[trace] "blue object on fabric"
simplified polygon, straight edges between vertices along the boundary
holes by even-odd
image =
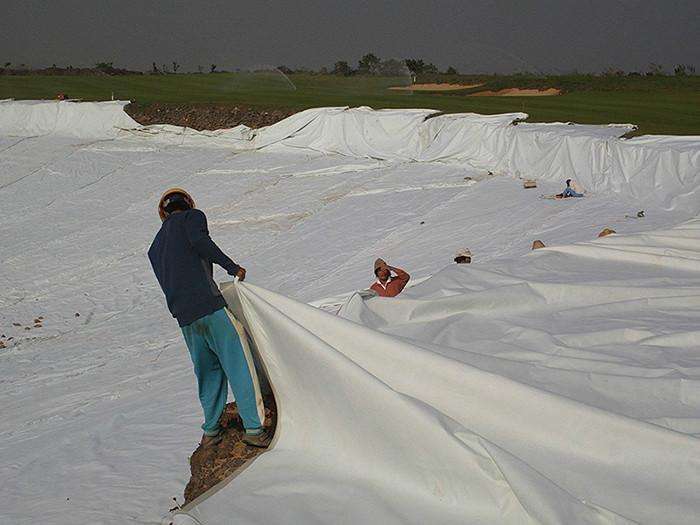
[[[567,186],[563,193],[563,197],[583,197],[584,195],[575,191],[571,188]]]
[[[181,327],[186,325],[225,306],[225,301],[213,279],[212,263],[216,263],[227,271],[229,275],[235,275],[240,267],[226,256],[210,238],[205,214],[201,210],[193,209],[170,214],[163,223],[147,253],[157,279],[166,297],[168,308]]]
[[[203,409],[205,421],[202,427],[206,435],[216,435],[220,431],[219,420],[225,407],[228,393],[227,380],[231,387],[244,426],[247,432],[256,433],[263,428],[257,411],[255,390],[248,361],[246,359],[240,339],[225,310],[222,308],[181,328],[184,337],[190,353],[198,383],[199,398]]]

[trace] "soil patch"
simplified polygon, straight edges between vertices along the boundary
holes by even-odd
[[[262,454],[266,450],[249,446],[242,442],[244,429],[235,403],[228,403],[219,423],[224,430],[222,442],[218,445],[206,447],[198,446],[190,458],[191,478],[184,491],[185,505],[215,485],[228,477],[248,461]],[[275,431],[277,418],[277,410],[274,397],[270,395],[265,397],[265,426],[272,435]]]
[[[270,109],[264,108],[255,108],[238,105],[179,104],[156,103],[145,105],[131,103],[124,110],[135,120],[142,125],[167,124],[192,128],[198,130],[214,130],[231,128],[241,124],[254,128],[258,128],[270,125],[280,121],[297,112],[298,110],[279,108]]]
[[[469,95],[470,96],[549,96],[560,95],[561,91],[557,88],[537,89],[508,88],[495,91],[489,90],[476,92]]]
[[[470,84],[438,83],[425,83],[423,84],[413,84],[409,86],[403,86],[389,87],[390,90],[415,91],[452,91],[476,88],[482,86],[484,83]]]

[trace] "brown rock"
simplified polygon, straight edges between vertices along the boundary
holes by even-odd
[[[616,231],[610,228],[604,228],[598,235],[599,239],[600,237],[604,237],[616,233]]]
[[[541,240],[534,240],[532,246],[532,250],[543,248],[546,246]]]

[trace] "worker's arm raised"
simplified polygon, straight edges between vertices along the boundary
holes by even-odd
[[[396,275],[395,279],[401,280],[405,283],[407,283],[410,279],[410,275],[402,269],[396,267],[390,266],[389,269],[393,271]]]
[[[190,243],[193,248],[201,258],[209,262],[217,264],[226,270],[229,275],[237,275],[241,267],[223,253],[210,237],[208,230],[206,216],[201,210],[194,209],[188,211],[184,222],[186,234]]]
[[[408,282],[410,278],[409,274],[402,269],[390,266],[389,268],[397,275],[391,279],[387,286],[387,291],[389,296],[393,297],[399,294],[404,288]]]

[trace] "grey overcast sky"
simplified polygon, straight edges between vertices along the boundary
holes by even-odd
[[[670,69],[677,63],[694,64],[700,71],[700,0],[463,0],[405,1],[317,0],[279,2],[264,0],[161,1],[139,0],[0,0],[0,62],[24,63],[33,67],[56,65],[90,66],[100,61],[113,62],[116,66],[146,70],[153,63],[180,62],[184,71],[214,63],[221,69],[243,68],[263,64],[318,68],[344,59],[354,65],[361,55],[370,51],[383,58],[424,58],[442,69],[452,65],[462,72],[509,72],[525,70],[551,72],[602,71],[612,67],[627,70],[645,70],[651,61]]]

